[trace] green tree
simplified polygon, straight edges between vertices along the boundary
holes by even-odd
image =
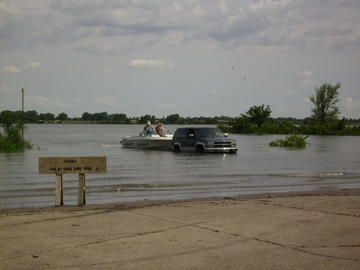
[[[165,122],[168,124],[179,124],[180,122],[180,118],[179,114],[170,114],[172,115],[168,115],[165,119]]]
[[[155,123],[156,119],[157,118],[153,115],[145,114],[147,115],[141,116],[139,118],[140,123],[144,124],[148,121],[152,122],[150,123]]]
[[[86,121],[90,121],[93,120],[93,115],[91,113],[85,112],[82,114],[82,120]]]
[[[24,113],[24,117],[23,117],[26,122],[30,123],[34,123],[38,122],[39,119],[37,111],[33,110],[31,111],[27,111]]]
[[[262,128],[261,127],[265,122],[265,121],[269,119],[272,111],[271,110],[269,106],[270,105],[266,105],[266,108],[264,104],[260,106],[253,106],[247,111],[245,115],[241,115],[244,117],[246,117],[250,119],[250,121],[256,124],[258,128]]]
[[[118,113],[114,114],[111,114],[110,116],[110,120],[116,122],[123,124],[127,123],[128,119],[126,114],[122,113]]]
[[[18,112],[20,113],[9,111],[11,110],[5,110],[0,113],[0,123],[5,127],[12,124],[12,123],[16,122],[16,121],[21,119],[21,111]]]
[[[93,120],[98,121],[107,121],[109,118],[109,116],[107,112],[101,112],[99,113],[94,113],[93,116]]]
[[[337,104],[339,100],[339,94],[338,90],[341,86],[339,82],[334,85],[325,83],[319,87],[315,88],[315,94],[310,97],[310,101],[314,104],[315,108],[312,108],[312,119],[319,122],[324,123],[330,120],[336,120],[340,112],[339,108]]]
[[[237,118],[232,122],[231,123],[231,127],[229,131],[235,133],[253,133],[255,132],[253,126],[255,126],[251,123],[249,118],[247,117],[242,117],[244,116]]]
[[[40,120],[47,121],[51,121],[55,120],[55,115],[51,113],[40,113],[39,118]]]
[[[63,112],[64,113],[57,114],[59,115],[55,118],[58,120],[64,121],[68,119],[68,115],[67,114]]]

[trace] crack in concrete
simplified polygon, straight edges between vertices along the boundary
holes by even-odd
[[[271,203],[267,201],[263,201],[259,200],[258,202],[255,202],[256,204],[269,205],[277,207],[282,207],[292,209],[307,211],[311,212],[315,212],[325,214],[336,215],[352,217],[360,218],[360,215],[356,214],[351,214],[339,212],[332,212],[321,210],[314,209],[301,207],[295,206],[289,206],[277,203]]]
[[[79,245],[62,247],[44,251],[40,252],[37,252],[37,255],[41,255],[66,249],[73,248],[78,248],[87,247],[93,245],[102,244],[108,242],[120,240],[124,239],[128,239],[136,237],[141,236],[159,233],[165,232],[178,229],[180,228],[189,227],[190,227],[196,224],[179,224],[179,222],[177,226],[169,227],[164,229],[151,231],[138,232],[138,233],[131,234],[114,237],[110,239],[100,239],[83,244]],[[3,262],[20,258],[33,255],[31,254],[33,253],[28,253],[17,256],[11,257],[10,257],[0,260],[0,263]]]
[[[102,211],[97,211],[93,213],[88,213],[78,214],[67,216],[52,218],[48,218],[37,220],[23,222],[6,224],[1,226],[2,227],[6,228],[7,227],[11,227],[39,223],[53,221],[70,219],[75,218],[79,218],[89,216],[102,214],[112,212],[112,210],[104,210]]]
[[[317,256],[334,259],[343,260],[349,261],[360,262],[360,259],[352,258],[341,257],[329,255],[326,255],[318,253],[305,250],[295,246],[292,246],[264,239],[238,234],[240,233],[233,233],[222,231],[208,227],[204,226],[200,226],[195,224],[189,224],[187,225],[194,227],[205,230],[217,233],[219,233],[236,237],[241,237],[245,239],[248,239],[264,243],[282,247],[290,249],[295,251],[304,253]],[[179,221],[151,215],[149,215],[141,213],[135,213],[131,212],[131,213],[150,217],[162,220],[165,220],[181,224],[188,224],[187,223]]]
[[[351,245],[351,244],[349,245],[304,245],[296,246],[294,247],[301,248],[360,248],[360,244],[355,244]]]
[[[191,227],[216,233],[220,233],[226,235],[238,238],[243,238],[242,241],[247,240],[251,240],[288,249],[310,255],[315,256],[338,260],[343,260],[347,261],[360,262],[360,259],[335,256],[323,254],[306,250],[304,248],[325,248],[330,246],[292,246],[269,240],[224,231],[201,225],[204,222],[194,223],[188,223],[177,220],[136,212],[124,209],[108,209],[103,211],[99,211],[94,213],[87,213],[80,215],[72,215],[68,217],[54,218],[20,223],[16,225],[23,225],[40,222],[49,221],[55,221],[60,219],[84,217],[85,216],[95,215],[118,211],[124,211],[130,214],[143,216],[177,224],[177,226],[170,227],[165,229],[141,232],[133,234],[119,236],[108,239],[100,239],[83,244],[70,247],[68,246],[36,253],[40,255],[70,248],[81,248],[113,241],[132,238],[145,235],[160,233],[187,227]],[[91,264],[67,265],[50,267],[46,267],[43,269],[60,268],[85,267],[129,263],[133,261],[145,261],[157,259],[163,257],[179,256],[216,249],[239,244],[238,239],[237,241],[218,246],[211,247],[182,252],[165,254],[161,256],[156,256],[140,258],[129,260]],[[356,217],[360,217],[360,215],[353,215],[344,213],[330,212],[293,206],[288,206],[280,204],[266,202],[255,202],[259,204],[269,205],[307,211],[318,212],[326,214]],[[23,254],[23,255],[6,258],[0,261],[3,262],[20,258],[33,255],[31,254]],[[333,247],[354,248],[360,247],[359,243],[352,245],[339,245]],[[12,226],[14,225],[6,225],[2,227]]]
[[[251,238],[254,240],[273,245],[279,246],[285,248],[292,249],[292,250],[300,252],[311,255],[322,257],[333,259],[349,261],[358,262],[360,262],[360,259],[353,258],[341,257],[323,254],[309,251],[303,249],[295,246],[291,246],[268,240],[266,240],[255,238]]]
[[[201,248],[180,252],[171,252],[159,255],[150,256],[146,257],[139,257],[131,259],[106,262],[94,263],[82,264],[64,265],[60,265],[44,267],[41,269],[50,269],[54,268],[57,269],[64,268],[62,269],[71,268],[69,269],[76,268],[86,268],[95,267],[97,268],[102,266],[121,265],[133,263],[153,261],[154,260],[181,256],[193,254],[214,250],[229,247],[238,245],[240,241],[232,241],[234,242],[229,242],[225,244],[216,246]]]

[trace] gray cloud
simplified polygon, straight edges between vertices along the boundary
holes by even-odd
[[[20,5],[21,1],[6,1],[0,6],[4,24],[1,33],[1,39],[7,47],[35,45],[41,43],[76,43],[90,37],[99,39],[93,42],[100,42],[108,37],[145,36],[153,41],[154,46],[163,46],[162,42],[163,38],[174,33],[182,35],[187,42],[198,40],[205,40],[217,43],[225,43],[229,42],[238,46],[242,45],[273,46],[287,46],[299,48],[314,47],[314,44],[320,48],[338,49],[350,47],[353,42],[360,38],[360,32],[356,30],[360,23],[356,10],[360,8],[360,1],[333,0],[323,1],[291,0],[203,1],[116,1],[112,0],[100,1],[81,1],[57,0],[55,1],[41,1],[42,4],[34,4],[38,1],[28,1],[28,6]]]
[[[89,110],[119,109],[123,108],[135,115],[151,112],[162,115],[164,111],[194,114],[238,114],[254,104],[270,103],[283,105],[273,109],[292,115],[291,104],[299,104],[298,116],[310,111],[308,104],[303,102],[304,96],[310,96],[314,86],[327,81],[337,80],[342,83],[344,96],[359,100],[358,87],[358,59],[360,44],[360,0],[190,0],[182,1],[154,0],[0,0],[0,47],[2,83],[19,89],[23,86],[30,91],[34,91],[32,102],[34,109],[46,103],[64,106],[76,113]],[[67,98],[73,95],[89,98],[80,106],[71,106]],[[15,95],[11,96],[8,91],[1,90],[6,99],[6,106],[18,104]],[[349,98],[345,107],[351,115],[355,115],[358,107],[351,107]],[[119,101],[111,105],[107,97]],[[243,81],[243,76],[250,78]],[[98,95],[100,89],[103,96]]]

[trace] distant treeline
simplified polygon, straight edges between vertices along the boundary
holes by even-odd
[[[112,124],[144,124],[149,120],[153,123],[159,121],[165,124],[218,124],[231,122],[234,118],[225,116],[205,117],[182,117],[178,114],[171,114],[165,117],[159,118],[153,115],[148,114],[137,117],[129,117],[123,113],[119,113],[109,114],[106,112],[92,113],[84,112],[81,117],[70,117],[65,113],[61,113],[57,115],[50,113],[39,113],[35,110],[22,112],[23,111],[15,111],[5,110],[0,113],[0,123],[6,119],[10,119],[13,121],[22,121],[26,123],[77,123]]]
[[[293,133],[315,135],[360,135],[360,119],[351,119],[345,118],[328,121],[321,123],[311,118],[300,119],[294,118],[270,118],[270,110],[267,116],[258,117],[261,113],[257,111],[251,114],[251,109],[245,115],[243,114],[238,117],[219,116],[209,117],[183,117],[178,114],[171,114],[165,117],[159,118],[148,114],[138,117],[129,117],[123,113],[109,114],[105,112],[95,113],[84,112],[81,117],[70,117],[65,113],[61,113],[57,115],[50,113],[39,113],[35,111],[25,111],[27,112],[5,110],[0,113],[0,124],[10,120],[13,122],[20,121],[26,123],[58,123],[75,124],[79,123],[94,124],[144,124],[149,120],[153,123],[159,121],[165,124],[201,124],[218,125],[223,131],[231,133],[248,134],[291,134]],[[265,109],[264,106],[254,106],[251,108],[259,109]]]
[[[245,114],[241,114],[239,117],[235,118],[229,123],[219,126],[219,128],[226,132],[232,133],[253,134],[295,134],[318,135],[360,135],[360,119],[348,119],[344,118],[340,119],[335,115],[331,115],[327,114],[327,117],[320,118],[314,113],[312,117],[303,119],[285,118],[277,118],[275,119],[270,117],[272,111],[269,105],[263,105],[259,106],[252,106]]]
[[[220,125],[218,126],[222,131],[230,133],[247,134],[295,134],[318,135],[352,135],[356,136],[360,135],[360,119],[348,119],[344,118],[336,120],[328,121],[324,123],[318,122],[310,118],[301,119],[287,118],[268,118],[260,127],[249,118],[239,117],[229,123]]]

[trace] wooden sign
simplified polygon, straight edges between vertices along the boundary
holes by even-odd
[[[78,205],[82,206],[86,204],[85,187],[85,173],[106,173],[106,156],[101,156],[97,157],[45,157],[39,158],[39,174],[56,174],[55,201],[55,206],[63,206],[63,183],[62,174],[79,174],[78,199]]]
[[[96,156],[94,157],[43,157],[39,158],[39,174],[82,174],[106,173],[106,156]]]

